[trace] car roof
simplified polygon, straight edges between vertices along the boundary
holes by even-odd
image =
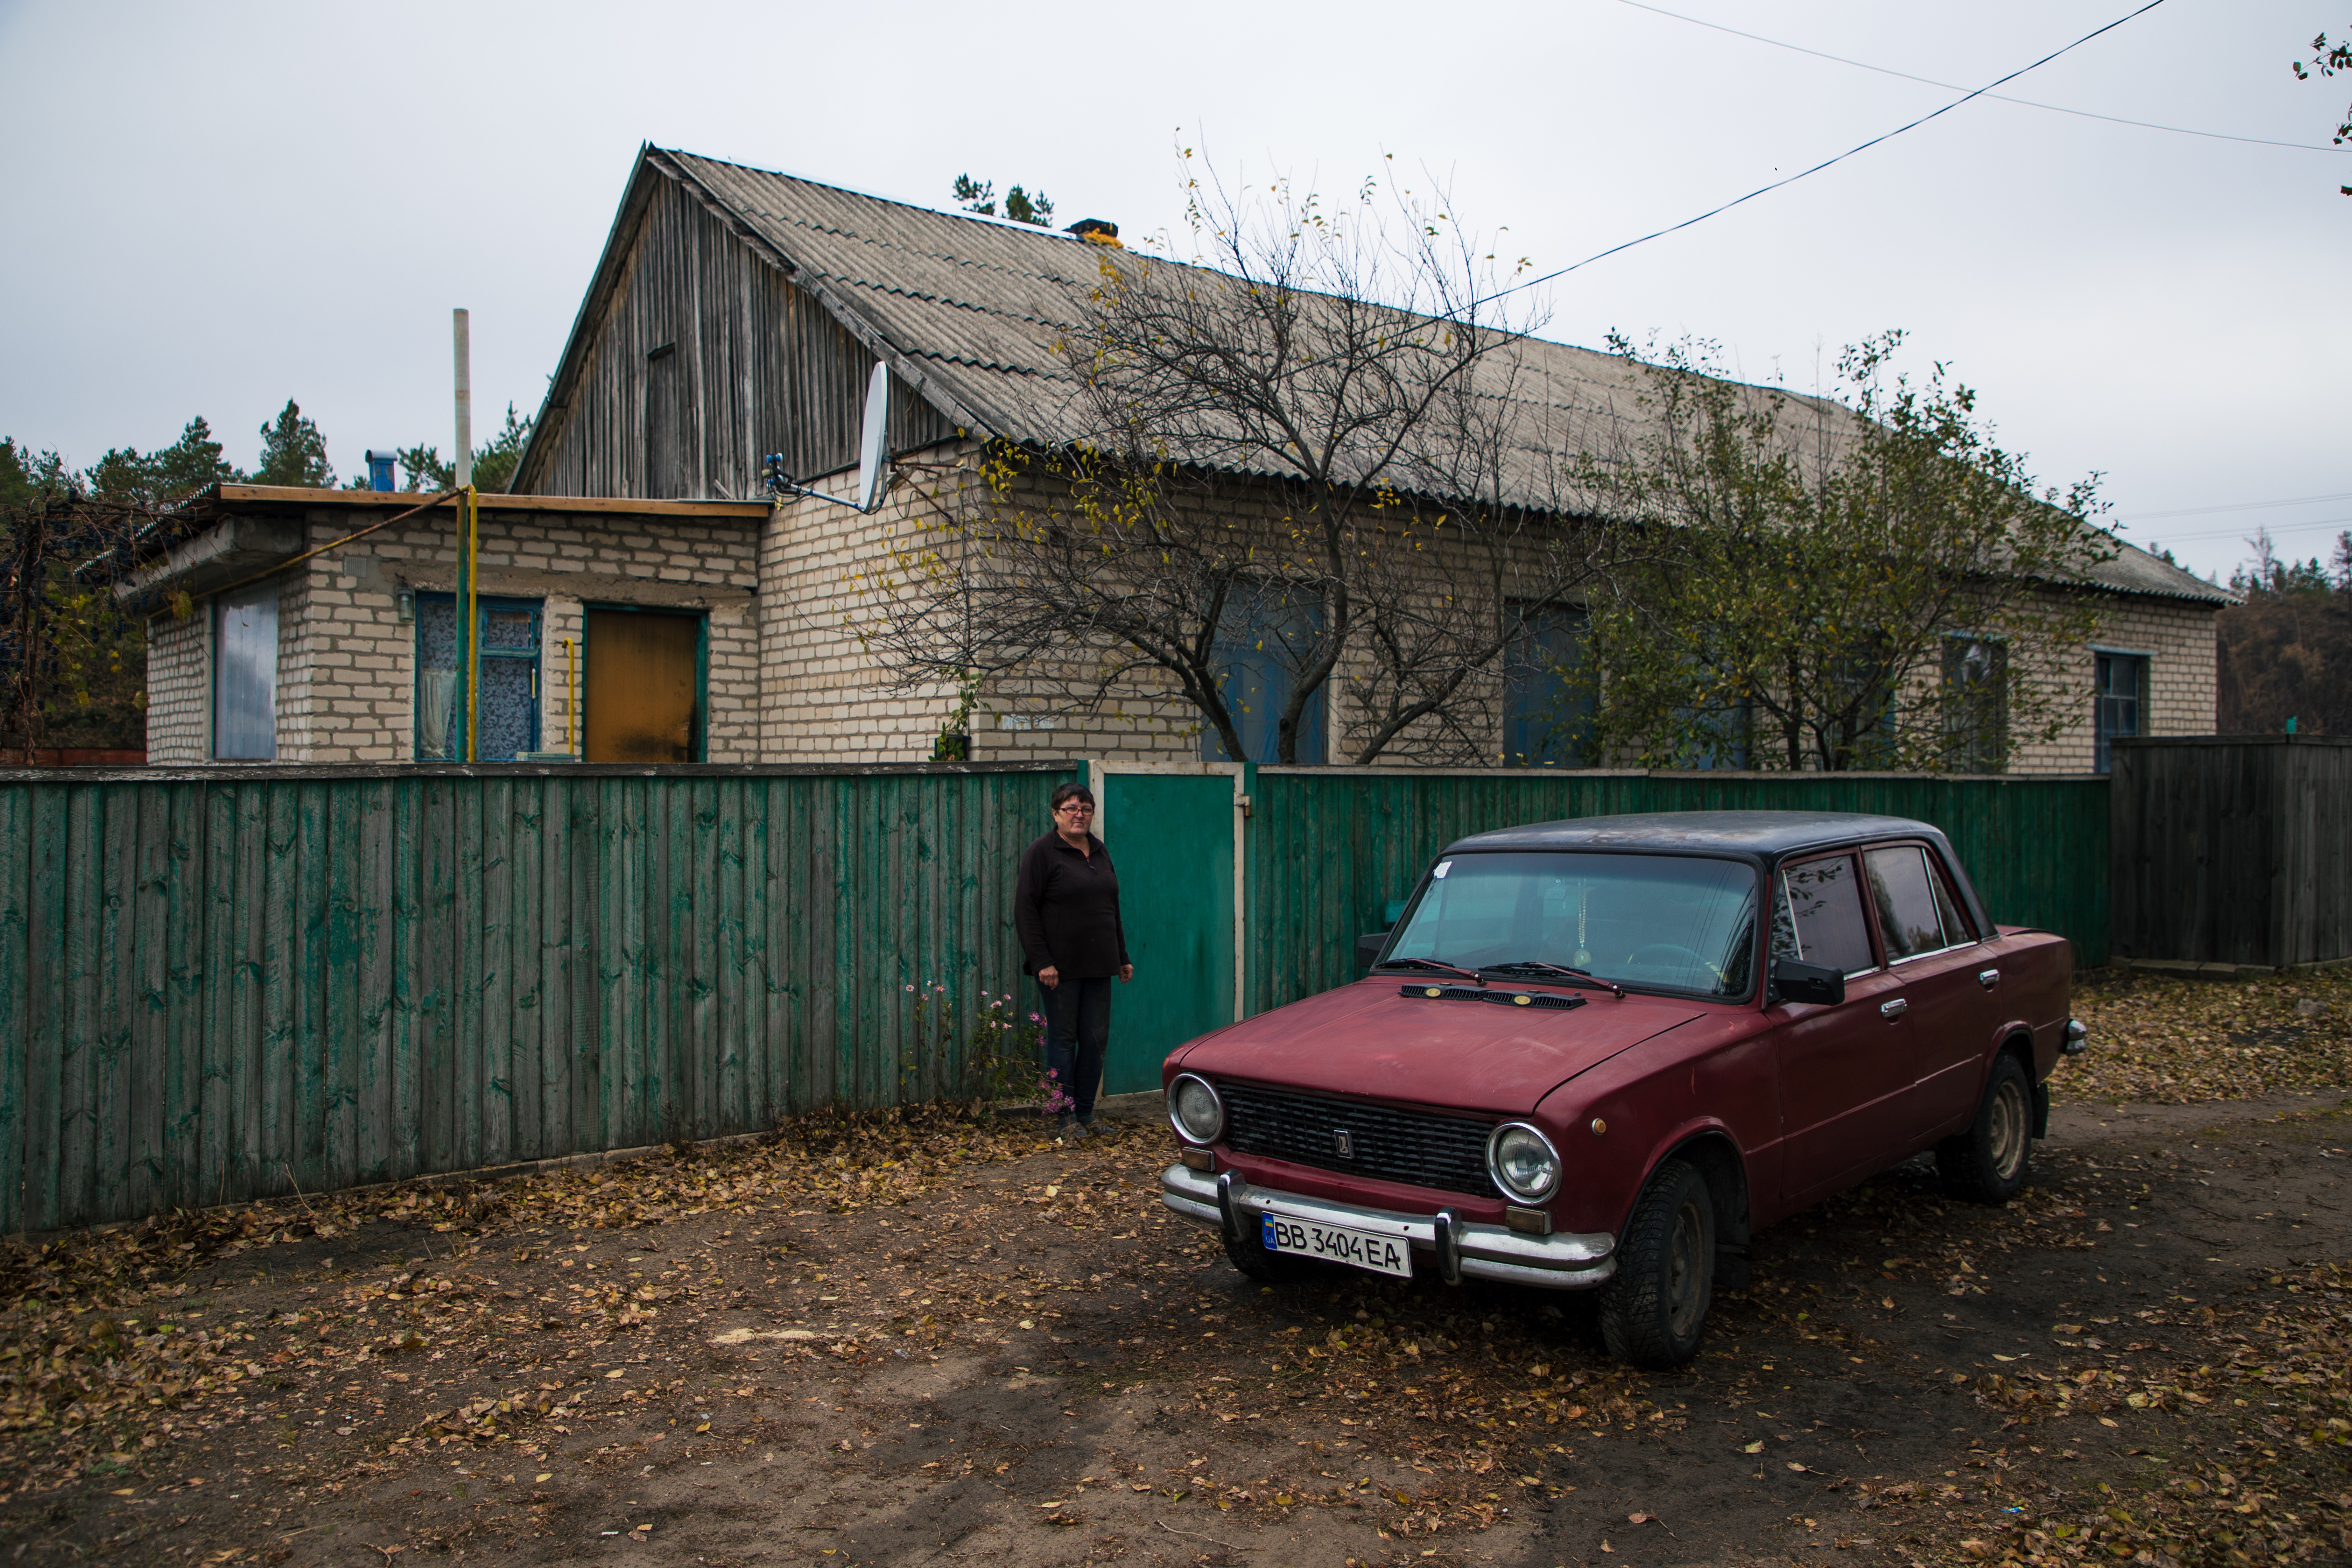
[[[1921,837],[1942,845],[1945,836],[1932,825],[1913,819],[1846,812],[1750,810],[1664,812],[1583,817],[1498,829],[1455,840],[1444,853],[1508,850],[1574,849],[1657,850],[1728,854],[1745,858],[1771,859],[1796,850],[1889,837]]]

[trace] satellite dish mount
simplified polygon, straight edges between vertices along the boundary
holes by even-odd
[[[887,447],[890,379],[887,363],[877,362],[869,377],[863,416],[854,501],[847,501],[802,484],[785,469],[783,454],[769,454],[762,465],[762,484],[769,496],[779,502],[790,499],[813,499],[863,512],[871,512],[887,489],[888,458]]]

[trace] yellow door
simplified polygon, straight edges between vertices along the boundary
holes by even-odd
[[[698,616],[590,609],[586,612],[583,760],[589,763],[662,763],[695,762],[699,698],[698,675]]]

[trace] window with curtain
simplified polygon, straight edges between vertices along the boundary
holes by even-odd
[[[1526,615],[1520,634],[1505,653],[1503,761],[1506,766],[1584,767],[1591,764],[1590,751],[1595,699],[1580,680],[1588,649],[1588,616],[1580,607],[1557,606]]]
[[[1942,654],[1945,766],[1957,772],[1985,773],[2003,770],[2007,751],[2006,713],[2007,653],[2006,645],[1997,638],[1956,635],[1945,637]]]
[[[1278,762],[1278,721],[1297,684],[1296,668],[1311,651],[1322,626],[1320,603],[1271,586],[1252,594],[1228,611],[1213,652],[1223,697],[1244,748],[1243,758],[1229,758],[1215,731],[1203,728],[1200,754],[1204,761]],[[1296,757],[1301,764],[1326,762],[1325,716],[1327,686],[1307,703],[1300,718]]]

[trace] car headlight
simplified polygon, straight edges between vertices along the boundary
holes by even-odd
[[[1491,1175],[1507,1194],[1524,1203],[1538,1203],[1552,1195],[1559,1184],[1561,1171],[1559,1158],[1549,1140],[1539,1130],[1524,1123],[1507,1123],[1495,1129],[1487,1143],[1487,1164]]]
[[[1223,1133],[1225,1112],[1220,1096],[1207,1080],[1192,1074],[1181,1074],[1171,1085],[1167,1095],[1171,1125],[1186,1141],[1202,1145],[1212,1143]]]

